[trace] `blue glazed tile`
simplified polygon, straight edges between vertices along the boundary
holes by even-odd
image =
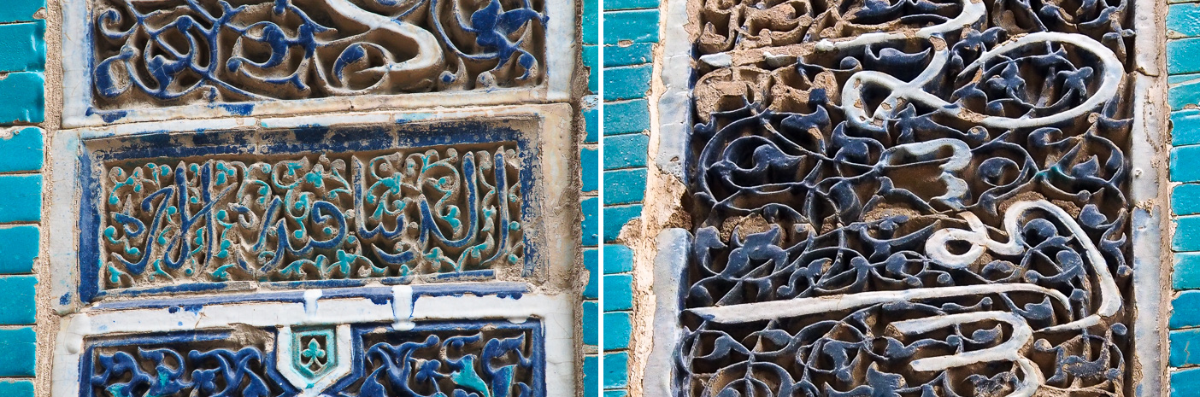
[[[582,201],[581,203],[584,219],[581,226],[582,230],[582,245],[587,246],[594,246],[598,245],[599,231],[598,219],[599,203],[599,199],[594,197]]]
[[[1176,146],[1180,146],[1200,144],[1200,109],[1189,109],[1170,113],[1170,119],[1172,127],[1171,129],[1172,145]]]
[[[1169,5],[1166,18],[1167,37],[1191,37],[1200,36],[1200,4],[1189,3],[1187,4],[1181,4]]]
[[[1188,75],[1172,76],[1168,76],[1168,105],[1172,111],[1182,110],[1186,106],[1190,104],[1200,104],[1200,75],[1194,74],[1186,74]]]
[[[1200,181],[1200,146],[1185,146],[1173,148],[1170,153],[1170,180],[1173,182],[1196,182]]]
[[[0,223],[13,222],[34,222],[40,220],[41,208],[42,177],[38,175],[0,175],[0,202],[5,203],[0,209]]]
[[[1193,215],[1191,216],[1182,216],[1178,217],[1174,220],[1176,227],[1174,235],[1172,237],[1172,247],[1174,251],[1181,252],[1185,252],[1200,251],[1200,215]]]
[[[1200,289],[1200,253],[1176,253],[1173,257],[1174,263],[1172,275],[1172,289],[1179,290]]]
[[[633,268],[633,250],[626,246],[617,244],[606,244],[604,247],[604,274],[624,273],[631,272]]]
[[[604,281],[604,290],[603,307],[605,312],[628,310],[632,310],[633,306],[633,282],[632,275],[626,274],[619,274],[615,275],[606,275]]]
[[[584,264],[589,274],[589,280],[583,292],[584,299],[598,299],[599,279],[601,273],[599,268],[599,250],[595,248],[584,249],[583,256]]]
[[[1169,336],[1169,365],[1173,367],[1180,367],[1200,364],[1200,329],[1191,329],[1179,331],[1170,331]],[[1190,352],[1196,351],[1195,356]]]
[[[605,219],[604,230],[604,238],[606,243],[617,239],[622,228],[631,220],[640,216],[642,209],[642,205],[630,205],[628,206],[616,206],[604,208]]]
[[[599,394],[600,384],[598,356],[593,355],[584,356],[583,371],[584,397],[597,397]]]
[[[1173,371],[1170,374],[1170,381],[1171,397],[1194,397],[1196,390],[1200,389],[1200,368]]]
[[[588,89],[589,93],[600,93],[599,84],[600,72],[598,68],[598,47],[594,45],[589,45],[587,46],[583,46],[582,55],[583,64],[588,68]]]
[[[44,38],[45,24],[44,20],[24,23],[0,25],[0,48],[4,49],[0,53],[0,72],[43,71],[46,59]]]
[[[604,78],[605,88],[604,97],[606,101],[635,99],[645,97],[650,89],[651,80],[653,69],[652,65],[644,65],[640,66],[633,66],[606,68],[604,72]]]
[[[0,325],[19,325],[34,324],[36,320],[36,288],[37,280],[35,276],[26,275],[24,276],[0,276],[0,294],[6,297],[4,305],[0,305]]]
[[[1190,327],[1200,326],[1200,291],[1183,291],[1171,301],[1171,312],[1168,321],[1168,329],[1178,329]]]
[[[42,168],[44,147],[42,130],[34,127],[15,130],[12,135],[5,137],[0,137],[0,153],[5,153],[0,158],[0,172],[36,171]]]
[[[604,392],[604,397],[625,397],[629,394],[624,390],[608,390]]]
[[[598,0],[584,0],[581,21],[582,34],[581,37],[583,44],[589,44],[594,45],[599,44],[598,24],[599,18],[599,7]]]
[[[582,192],[593,192],[598,189],[599,181],[599,177],[598,150],[584,148],[580,154],[581,158],[580,163],[582,178]]]
[[[1188,215],[1200,213],[1200,184],[1182,184],[1174,187],[1171,194],[1172,212],[1176,215]]]
[[[605,12],[604,16],[605,30],[605,44],[618,44],[623,41],[630,41],[634,43],[658,42],[659,14],[658,10],[645,10],[643,11],[627,11]]]
[[[44,121],[44,78],[40,72],[23,72],[19,73],[12,73],[0,81],[0,92],[5,92],[5,100],[0,103],[0,124],[4,124],[16,122],[37,123]]]
[[[609,171],[604,172],[604,205],[611,205],[628,204],[642,202],[645,194],[646,187],[647,169],[643,168]]]
[[[8,227],[0,227],[0,274],[27,274],[32,272],[33,265],[39,253],[40,232],[38,227],[30,225]]]
[[[631,134],[604,138],[604,170],[610,170],[637,167],[644,167],[647,165],[649,137],[641,134]],[[1200,170],[1196,172],[1200,175]]]
[[[36,376],[35,366],[36,358],[36,334],[31,327],[14,329],[0,329],[0,351],[4,352],[4,359],[0,361],[0,377],[31,377]]]
[[[604,376],[603,383],[605,389],[623,388],[628,385],[628,352],[621,352],[619,353],[605,353],[604,358]]]
[[[603,132],[605,136],[619,135],[637,133],[646,133],[649,129],[649,121],[650,117],[648,107],[648,102],[642,98],[637,100],[605,103],[604,126]]]
[[[608,351],[625,349],[629,349],[632,330],[631,312],[604,313],[604,350]]]
[[[656,0],[605,0],[604,7],[606,11],[620,10],[641,9],[657,8],[660,3]]]
[[[593,143],[598,143],[598,139],[600,134],[599,111],[597,108],[589,108],[583,112],[585,120],[586,135],[584,143],[592,144]]]
[[[653,43],[634,43],[627,46],[615,45],[608,45],[605,47],[604,60],[605,67],[625,66],[649,63],[653,60]]]
[[[593,301],[584,301],[582,305],[582,339],[584,345],[597,346],[599,343],[599,312],[597,302]]]
[[[4,7],[0,7],[0,23],[35,21],[34,14],[40,9],[46,6],[46,0],[4,0]]]
[[[11,397],[34,397],[34,386],[32,382],[27,380],[12,380],[10,381],[0,381],[0,396]]]
[[[1200,38],[1186,38],[1188,39],[1168,40],[1166,44],[1167,68],[1169,74],[1180,74],[1200,72],[1200,58],[1193,55],[1200,52]]]

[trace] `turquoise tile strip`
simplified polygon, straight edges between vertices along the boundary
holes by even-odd
[[[1191,396],[1200,385],[1200,183],[1200,139],[1200,111],[1194,108],[1200,101],[1200,60],[1195,54],[1200,50],[1200,3],[1169,4],[1166,18],[1168,87],[1168,104],[1171,110],[1170,119],[1172,145],[1169,162],[1169,178],[1173,185],[1171,189],[1171,203],[1174,231],[1171,237],[1171,247],[1174,252],[1172,264],[1171,287],[1174,292],[1167,324],[1169,329],[1169,379],[1171,396]]]
[[[647,188],[651,117],[649,103],[655,69],[653,61],[660,34],[659,0],[605,0],[604,25],[605,104],[603,126],[603,161],[604,222],[602,234],[604,243],[604,302],[602,306],[604,319],[604,365],[603,384],[605,397],[622,397],[628,395],[630,343],[633,327],[634,278],[633,271],[634,251],[619,242],[620,231],[631,221],[641,216]]]
[[[588,95],[583,99],[584,107],[582,113],[586,131],[579,155],[581,175],[581,226],[583,253],[583,266],[588,274],[588,281],[582,294],[581,319],[584,364],[583,371],[584,397],[600,397],[600,362],[602,350],[600,344],[600,282],[602,276],[600,258],[599,218],[600,204],[599,199],[601,164],[599,143],[601,135],[600,110],[600,88],[601,68],[599,31],[599,0],[584,0],[582,20],[583,39],[582,58],[588,78]]]
[[[5,0],[0,12],[0,91],[4,93],[4,100],[0,103],[0,181],[0,289],[6,298],[0,309],[0,357],[0,397],[33,397],[35,393],[34,380],[36,376],[38,336],[34,328],[37,315],[36,297],[39,279],[33,273],[40,254],[42,207],[43,168],[46,136],[42,129],[32,126],[13,126],[43,122],[45,115],[45,66],[46,62],[45,21],[34,18],[45,14],[46,0]]]

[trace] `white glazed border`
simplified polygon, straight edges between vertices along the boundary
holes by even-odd
[[[1134,362],[1130,362],[1134,393],[1139,396],[1170,395],[1169,385],[1165,381],[1168,372],[1164,362],[1167,318],[1163,310],[1170,296],[1162,291],[1170,281],[1169,250],[1171,232],[1165,218],[1170,212],[1170,201],[1159,181],[1167,181],[1168,137],[1165,106],[1166,86],[1160,72],[1163,62],[1163,16],[1165,12],[1155,0],[1133,0],[1135,39],[1131,76],[1133,113],[1132,141],[1128,153],[1132,169],[1130,185],[1133,273],[1132,304],[1135,309],[1132,334]],[[689,137],[692,130],[693,41],[685,27],[689,25],[688,0],[665,0],[662,9],[663,38],[661,59],[663,91],[656,104],[658,151],[652,154],[660,170],[687,184],[685,165]],[[685,229],[665,229],[657,235],[652,293],[655,302],[650,317],[651,346],[645,358],[645,369],[632,368],[631,372],[642,370],[642,392],[647,396],[672,396],[675,376],[675,353],[683,331],[677,321],[682,305],[679,293],[687,287],[678,284],[690,255],[691,234]]]
[[[301,302],[222,303],[206,305],[198,311],[174,310],[167,308],[118,310],[90,310],[64,317],[54,350],[51,397],[78,397],[80,390],[80,360],[84,351],[84,337],[129,333],[151,333],[221,329],[237,324],[259,327],[336,325],[360,323],[393,323],[459,320],[493,320],[520,323],[532,318],[541,319],[544,332],[545,372],[546,396],[575,396],[576,371],[574,338],[575,332],[574,308],[575,294],[569,293],[555,295],[525,294],[518,298],[464,294],[460,296],[423,296],[413,301],[412,290],[406,287],[394,287],[394,301],[412,301],[412,313],[397,312],[392,305],[378,305],[370,297],[322,299],[318,297]]]
[[[345,97],[331,97],[297,100],[282,100],[251,102],[254,106],[249,116],[283,116],[338,111],[366,111],[388,109],[407,109],[430,108],[432,103],[439,107],[451,107],[479,105],[559,102],[568,101],[579,51],[577,24],[579,5],[576,0],[554,0],[545,2],[547,16],[545,68],[548,75],[547,82],[537,87],[389,95],[364,95]],[[89,69],[91,48],[89,9],[93,0],[70,0],[63,3],[62,61],[63,65],[63,128],[72,128],[110,124],[97,115],[88,115],[87,111],[92,103],[92,76]],[[238,116],[217,105],[205,104],[186,105],[153,108],[141,107],[120,110],[129,112],[114,123],[124,123],[192,119],[205,119]],[[220,105],[239,105],[243,103],[224,103]]]
[[[569,290],[579,240],[548,235],[547,230],[573,230],[578,228],[574,216],[546,216],[563,212],[565,203],[572,203],[577,172],[573,166],[575,146],[572,107],[565,104],[546,104],[542,105],[499,106],[480,108],[459,108],[436,112],[420,112],[404,111],[275,118],[260,118],[250,117],[153,123],[124,124],[95,129],[62,130],[51,137],[50,152],[51,174],[45,178],[47,228],[65,232],[49,233],[50,289],[50,307],[61,316],[79,310],[78,230],[82,189],[79,185],[79,156],[85,153],[84,140],[114,136],[130,137],[169,130],[193,131],[203,129],[210,131],[253,128],[264,130],[316,125],[329,127],[395,125],[401,121],[409,123],[449,123],[465,120],[489,120],[495,118],[524,118],[539,121],[538,131],[522,131],[529,139],[534,163],[541,171],[535,174],[535,190],[543,193],[531,215],[539,231],[536,241],[541,259],[536,265],[546,268],[547,283]],[[566,208],[580,211],[577,204]],[[59,299],[64,296],[70,296],[66,302]]]

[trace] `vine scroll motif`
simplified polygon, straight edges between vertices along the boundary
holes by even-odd
[[[451,91],[538,86],[545,80],[545,17],[540,0],[259,0],[253,1],[177,0],[146,2],[131,0],[93,0],[95,105],[101,109],[125,105],[130,101],[160,105],[177,105],[192,102],[230,103],[274,99],[303,99],[353,95]]]
[[[1130,11],[1122,0],[1065,4],[1006,1],[713,1],[704,1],[694,19],[699,22],[695,118],[688,168],[695,238],[680,321],[686,332],[678,351],[676,390],[686,396],[1030,396],[1038,394],[1129,396],[1131,367],[1125,360],[1131,337],[1129,242],[1128,162],[1123,150],[1129,146],[1132,106],[1126,99]]]
[[[106,172],[101,231],[102,288],[107,290],[192,283],[248,281],[297,281],[391,277],[407,281],[414,277],[452,275],[489,278],[501,267],[523,264],[525,252],[521,219],[523,198],[519,161],[515,150],[501,145],[485,149],[417,149],[387,153],[310,155],[263,161],[229,159],[162,161],[111,164]]]

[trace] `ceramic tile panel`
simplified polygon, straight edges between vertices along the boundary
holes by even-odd
[[[474,2],[431,0],[404,2],[385,0],[336,0],[250,1],[180,0],[160,2],[129,0],[88,0],[64,4],[65,41],[64,54],[66,107],[64,123],[68,126],[222,116],[281,115],[331,111],[532,102],[567,101],[576,61],[576,4],[571,1],[517,0]]]
[[[1157,33],[1151,2],[1124,1],[1064,4],[952,1],[883,3],[859,2],[726,2],[678,0],[665,4],[661,89],[656,107],[658,133],[653,165],[687,188],[678,205],[686,226],[658,234],[652,305],[636,308],[653,315],[651,350],[628,361],[644,395],[697,396],[736,395],[1160,395],[1167,357],[1162,356],[1162,288],[1159,183],[1164,174],[1157,107],[1166,105],[1160,82],[1143,67],[1161,43],[1141,35]]]

